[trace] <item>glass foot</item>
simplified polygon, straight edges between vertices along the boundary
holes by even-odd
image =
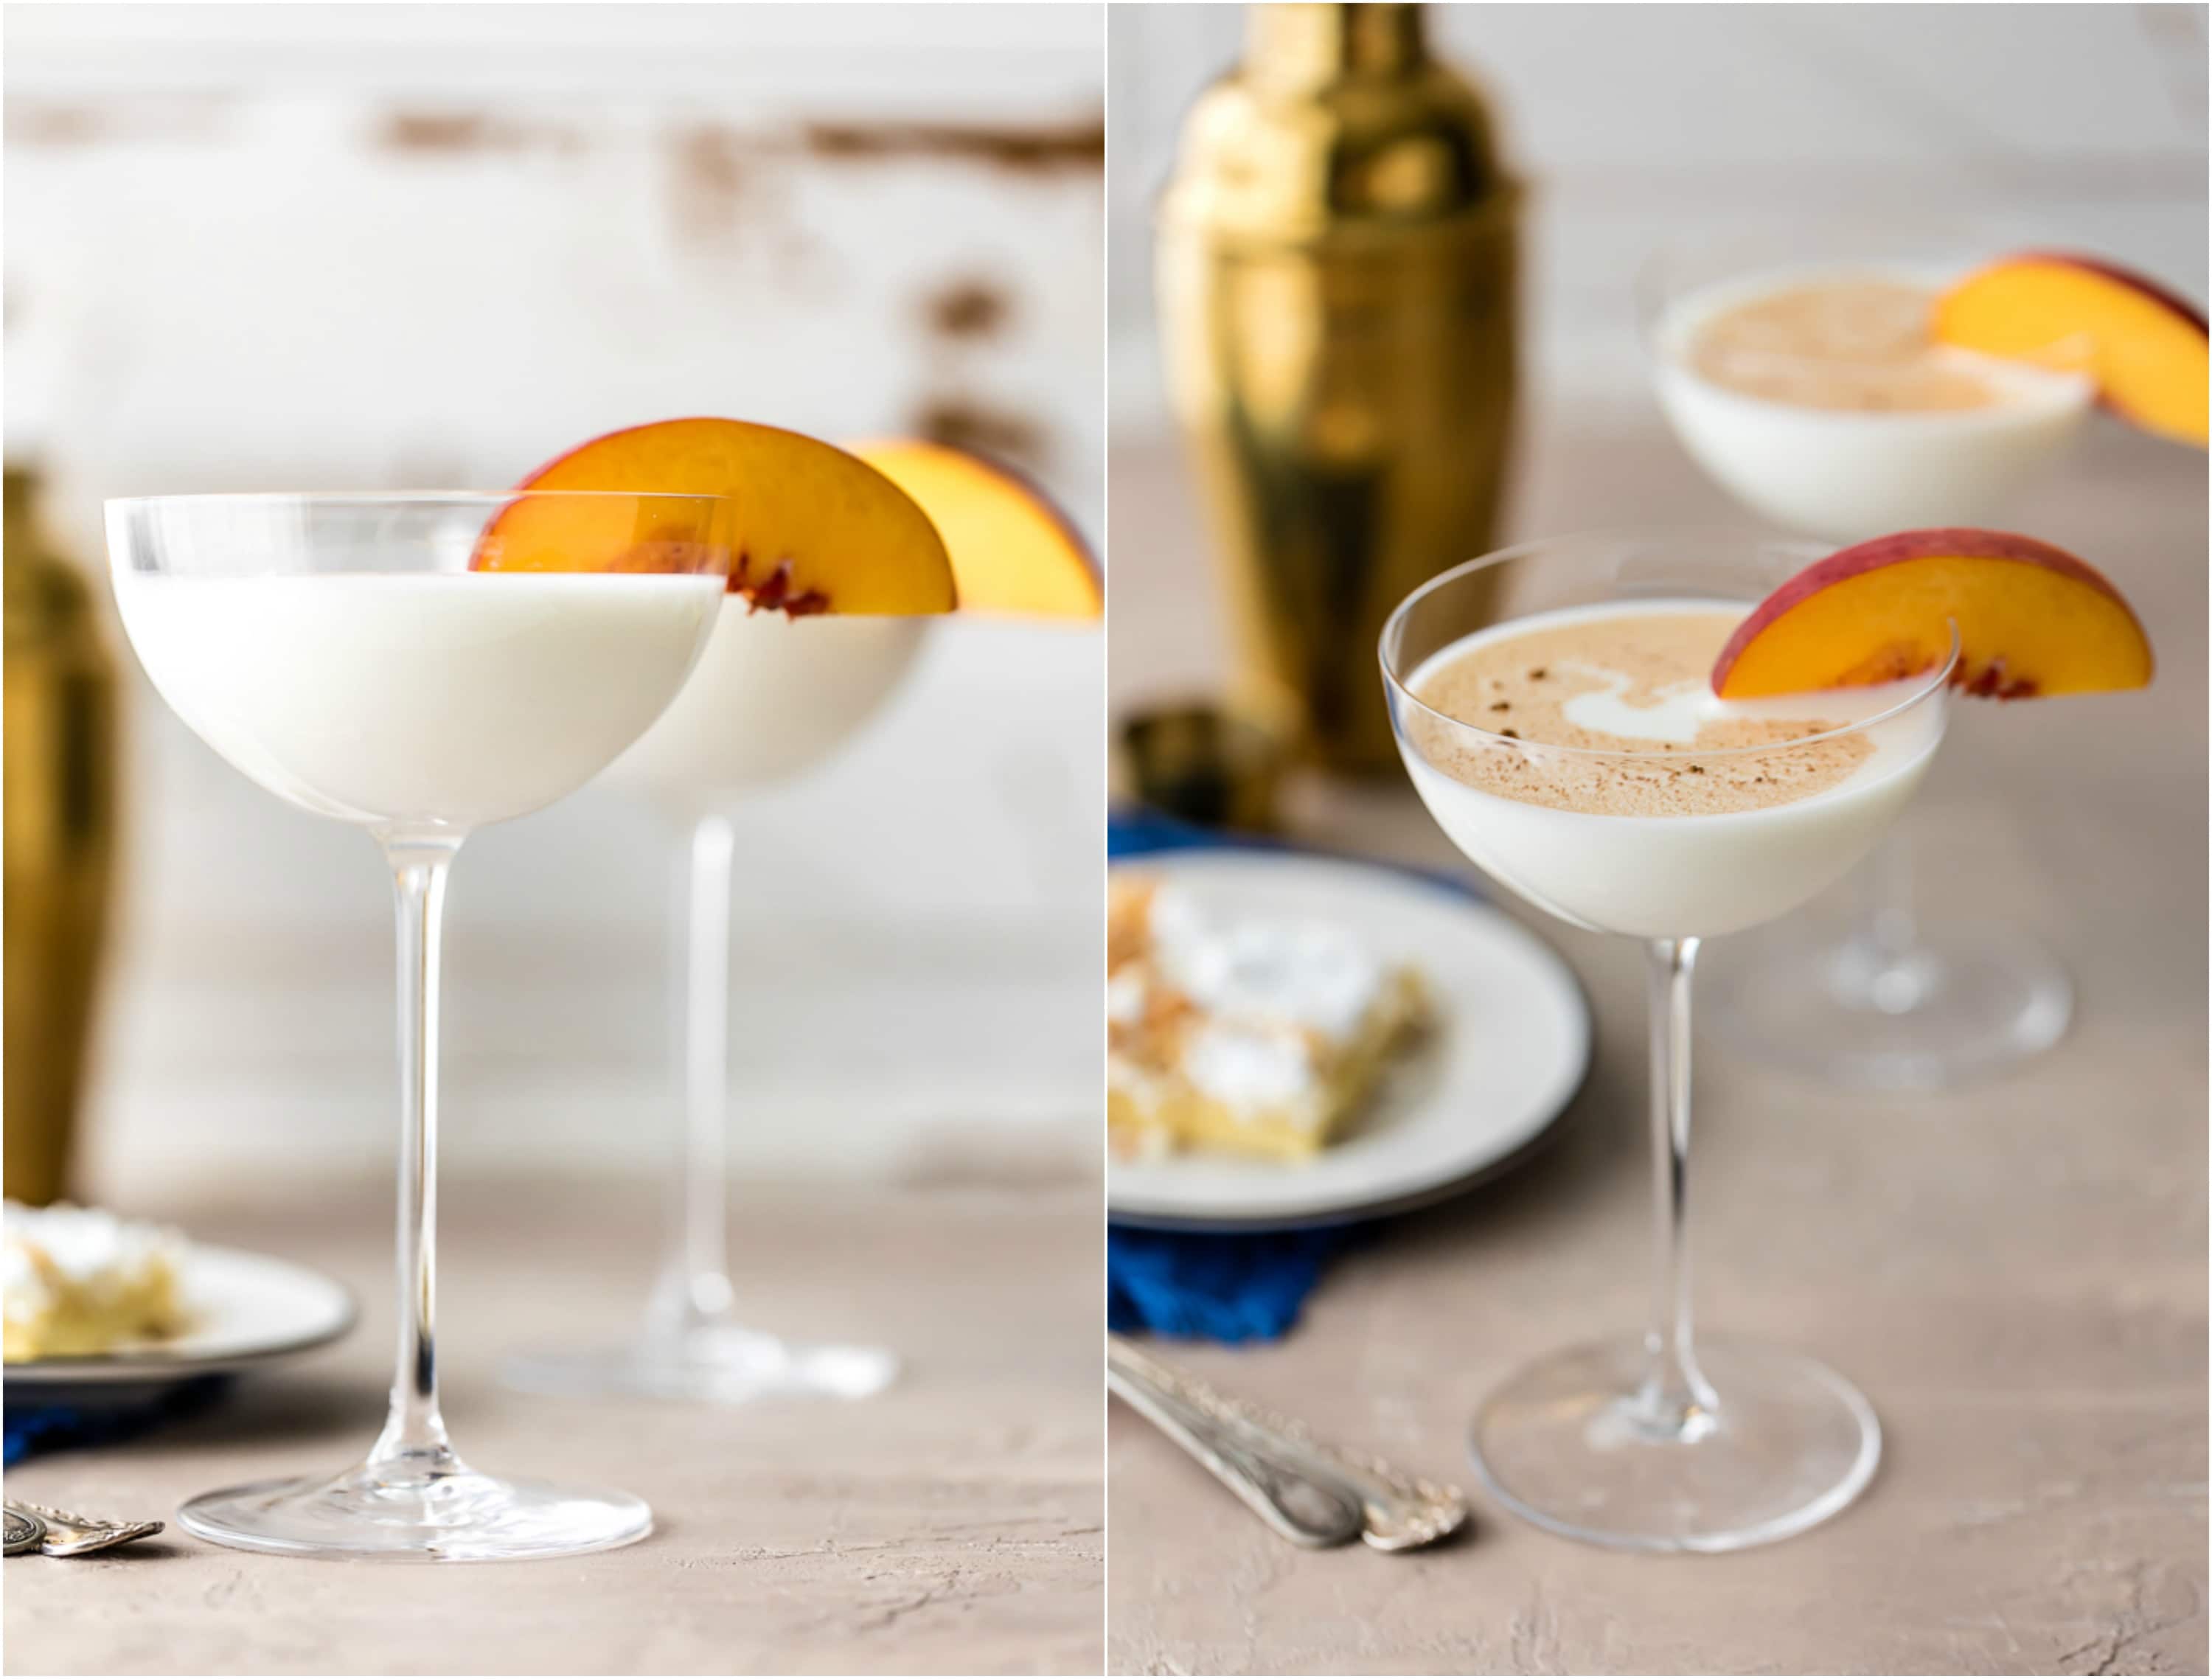
[[[1869,1482],[1880,1456],[1880,1426],[1866,1399],[1825,1366],[1787,1352],[1721,1341],[1700,1345],[1697,1357],[1717,1402],[1687,1419],[1660,1415],[1640,1396],[1648,1361],[1642,1338],[1625,1338],[1553,1354],[1519,1372],[1485,1402],[1472,1430],[1474,1464],[1492,1493],[1519,1516],[1565,1536],[1610,1547],[1651,1551],[1722,1552],[1783,1539],[1842,1511]]]
[[[807,1394],[860,1399],[884,1390],[896,1376],[899,1363],[890,1351],[863,1347],[794,1345],[767,1335],[735,1327],[708,1327],[666,1336],[649,1336],[625,1347],[526,1355],[507,1364],[504,1374],[509,1384],[530,1391],[565,1395],[621,1393],[734,1405],[766,1396]]]
[[[202,1494],[181,1506],[178,1517],[185,1529],[203,1539],[241,1548],[289,1554],[406,1560],[501,1560],[561,1556],[616,1548],[644,1538],[653,1530],[652,1512],[643,1501],[625,1493],[583,1489],[532,1481],[507,1481],[461,1468],[434,1474],[386,1474],[366,1465],[334,1480],[297,1479],[258,1482]]]
[[[1851,1089],[1924,1092],[1947,1089],[2002,1072],[2051,1048],[2063,1034],[2073,1010],[2071,986],[2063,968],[2044,948],[2006,928],[1936,924],[1922,926],[1912,945],[1900,955],[1887,954],[1870,940],[1844,938],[1821,944],[1786,924],[1729,940],[1708,967],[1703,1008],[1707,1031],[1733,1053]]]

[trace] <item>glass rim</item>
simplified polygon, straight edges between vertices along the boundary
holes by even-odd
[[[1819,542],[1686,526],[1646,532],[1626,528],[1589,530],[1525,540],[1459,563],[1431,579],[1407,596],[1392,611],[1378,637],[1377,654],[1385,683],[1395,697],[1449,728],[1468,733],[1501,750],[1605,762],[1708,761],[1768,755],[1863,733],[1918,706],[1949,685],[1961,654],[1956,621],[1952,621],[1949,652],[1923,682],[1900,701],[1863,719],[1785,741],[1742,746],[1635,751],[1548,745],[1498,733],[1441,711],[1419,698],[1394,666],[1389,646],[1402,624],[1427,596],[1462,579],[1493,566],[1557,547],[1606,543],[1692,543],[1749,544],[1775,551],[1805,555],[1808,563],[1839,551]],[[1815,689],[1814,695],[1838,690]]]
[[[725,502],[738,499],[718,492],[548,489],[519,489],[502,490],[218,491],[111,497],[102,501],[106,510],[174,504],[183,505],[307,503],[326,505],[472,505],[511,502],[526,498],[621,499],[665,502]]]

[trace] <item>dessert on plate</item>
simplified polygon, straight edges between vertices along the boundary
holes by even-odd
[[[1387,960],[1334,926],[1249,920],[1216,925],[1186,895],[1140,874],[1118,874],[1110,884],[1109,931],[1109,1135],[1124,1158],[1158,1157],[1188,1148],[1289,1161],[1307,1159],[1342,1135],[1427,1015],[1425,989],[1413,968]]]
[[[173,1230],[118,1218],[104,1211],[62,1204],[35,1209],[9,1201],[4,1207],[4,1252],[0,1252],[0,1275],[4,1275],[4,1360],[13,1364],[45,1358],[90,1356],[176,1335],[186,1325],[179,1283],[188,1249],[183,1236]]]

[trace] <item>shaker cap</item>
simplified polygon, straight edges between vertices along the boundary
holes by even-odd
[[[1366,228],[1406,228],[1453,220],[1491,207],[1513,191],[1497,155],[1488,105],[1471,82],[1427,54],[1419,5],[1261,4],[1250,9],[1245,61],[1200,95],[1185,121],[1176,167],[1159,204],[1162,223],[1274,240],[1304,240]]]

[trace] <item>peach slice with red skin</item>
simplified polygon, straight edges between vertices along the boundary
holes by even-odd
[[[953,565],[962,613],[1097,620],[1105,609],[1100,568],[1074,525],[1040,488],[1013,469],[973,453],[922,440],[890,439],[848,444],[850,452],[883,472],[921,506],[944,538]]]
[[[2204,315],[2193,306],[2148,279],[2095,259],[2061,252],[2028,252],[2006,259],[1967,276],[1938,297],[1931,322],[1931,334],[1941,344],[1996,356],[2073,366],[2076,345],[2084,346],[2102,401],[2124,419],[2158,435],[2204,447],[2208,433],[2208,369],[2212,368]]]
[[[1971,529],[1930,529],[1885,536],[1840,551],[1797,573],[1756,607],[1733,634],[1711,672],[1712,690],[1725,700],[1794,694],[1905,679],[1936,669],[1950,649],[1954,624],[1960,647],[1953,685],[1967,695],[2011,699],[2139,688],[2152,680],[2153,653],[2140,623],[2118,589],[2094,568],[2070,553],[2024,535]]]
[[[520,489],[678,493],[727,497],[715,535],[732,549],[730,590],[748,598],[755,610],[893,616],[937,614],[954,610],[957,590],[943,539],[922,508],[882,472],[843,450],[799,433],[742,421],[705,417],[655,423],[608,434],[569,452],[526,478]],[[550,498],[512,503],[487,530],[473,563],[482,569],[618,569],[626,551],[588,498]]]

